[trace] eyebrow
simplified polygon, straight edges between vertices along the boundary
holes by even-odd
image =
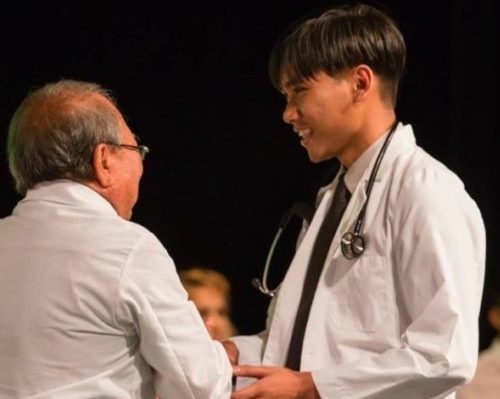
[[[301,78],[297,76],[293,77],[295,78],[291,78],[286,81],[283,85],[280,85],[280,89],[288,88],[291,87],[299,85],[304,84],[306,80]]]
[[[289,80],[282,85],[280,85],[279,89],[282,94],[285,94],[285,90],[288,89],[292,89],[298,86],[305,84],[305,80],[295,79],[291,79],[293,80]]]

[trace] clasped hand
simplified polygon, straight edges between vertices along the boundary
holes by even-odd
[[[233,372],[238,377],[244,377],[257,378],[256,382],[249,386],[241,389],[232,394],[231,399],[320,399],[319,395],[312,380],[311,373],[305,372],[298,372],[287,368],[266,366],[242,366],[234,366]]]

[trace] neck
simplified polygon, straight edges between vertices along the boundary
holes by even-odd
[[[383,108],[385,109],[373,112],[361,120],[346,151],[338,157],[341,163],[347,168],[348,168],[376,141],[383,135],[390,130],[396,120],[395,111],[391,108]]]

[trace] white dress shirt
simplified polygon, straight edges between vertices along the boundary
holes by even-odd
[[[0,398],[74,399],[103,398],[154,398],[157,393],[164,399],[212,399],[228,398],[230,394],[231,367],[221,344],[211,340],[199,314],[180,283],[174,264],[165,249],[152,233],[137,224],[122,219],[105,199],[86,186],[65,180],[36,185],[15,208],[12,215],[0,221]]]

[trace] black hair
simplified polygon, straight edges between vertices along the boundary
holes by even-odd
[[[323,71],[329,75],[334,76],[362,64],[368,65],[382,80],[382,97],[390,101],[394,105],[396,101],[399,82],[404,71],[406,58],[406,46],[402,35],[395,23],[389,16],[375,8],[367,5],[333,7],[316,17],[307,19],[294,24],[281,35],[272,50],[269,63],[269,74],[272,84],[281,91],[282,75],[286,72],[289,82],[296,83],[313,78],[316,73]]]

